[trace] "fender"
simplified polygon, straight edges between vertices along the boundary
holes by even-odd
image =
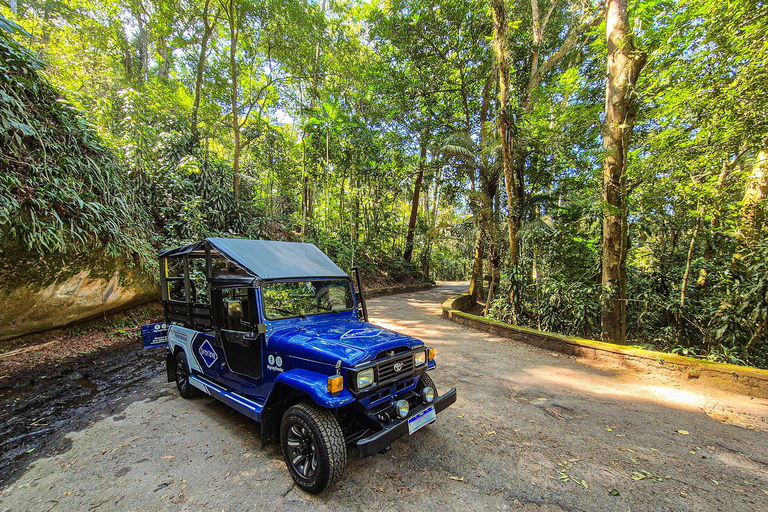
[[[329,376],[315,372],[303,369],[294,369],[282,373],[275,379],[275,384],[280,383],[308,394],[319,406],[326,408],[338,408],[354,402],[355,399],[345,386],[340,393],[332,395],[328,392],[327,383]],[[267,402],[270,401],[268,397]]]

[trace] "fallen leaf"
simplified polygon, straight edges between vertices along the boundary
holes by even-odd
[[[608,432],[612,432],[612,428],[607,427],[604,429]]]
[[[163,459],[172,459],[176,457],[172,455],[168,455],[170,456],[166,456],[160,457]]]
[[[457,432],[457,435],[462,436],[464,435],[463,432]]]
[[[485,435],[495,435],[496,433],[496,431],[490,431],[485,433],[487,434]]]
[[[614,489],[613,488],[610,492],[611,495],[614,496],[619,496],[620,494],[618,490]]]
[[[463,482],[464,480],[464,478],[462,477],[450,476],[449,478],[453,480]]]
[[[689,432],[685,430],[677,430],[677,433],[684,435],[689,435]]]
[[[464,416],[466,415],[462,414],[458,416],[459,419],[464,418]]]

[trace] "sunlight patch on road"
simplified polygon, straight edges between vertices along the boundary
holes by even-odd
[[[595,375],[588,372],[553,366],[538,366],[524,370],[527,377],[524,382],[529,385],[532,377],[543,384],[569,388],[584,393],[633,401],[640,401],[654,403],[691,410],[699,410],[707,403],[707,398],[702,394],[682,390],[675,387],[655,384],[651,385],[639,383],[635,375],[624,375],[625,379],[616,378],[612,379],[604,376]]]

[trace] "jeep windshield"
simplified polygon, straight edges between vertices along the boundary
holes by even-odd
[[[262,292],[264,312],[267,319],[273,320],[294,317],[304,317],[312,315],[334,313],[351,310],[354,306],[353,293],[349,281],[343,280],[308,280],[304,281],[271,282],[262,284]]]

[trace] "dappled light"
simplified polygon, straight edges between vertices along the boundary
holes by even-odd
[[[750,0],[384,0],[340,1],[312,0],[3,0],[0,5],[0,496],[3,510],[229,510],[234,507],[328,510],[522,509],[526,511],[615,510],[762,510],[768,488],[768,325],[768,2]],[[460,295],[468,315],[441,307]]]
[[[706,404],[708,397],[704,394],[683,390],[671,383],[667,385],[640,384],[636,378],[629,379],[621,373],[606,375],[577,369],[549,366],[537,366],[525,370],[524,376],[510,378],[510,380],[519,382],[524,381],[528,384],[536,383],[549,386],[554,385],[563,388],[578,390],[582,393],[631,401],[654,403],[667,406],[683,408],[689,410],[699,409]]]

